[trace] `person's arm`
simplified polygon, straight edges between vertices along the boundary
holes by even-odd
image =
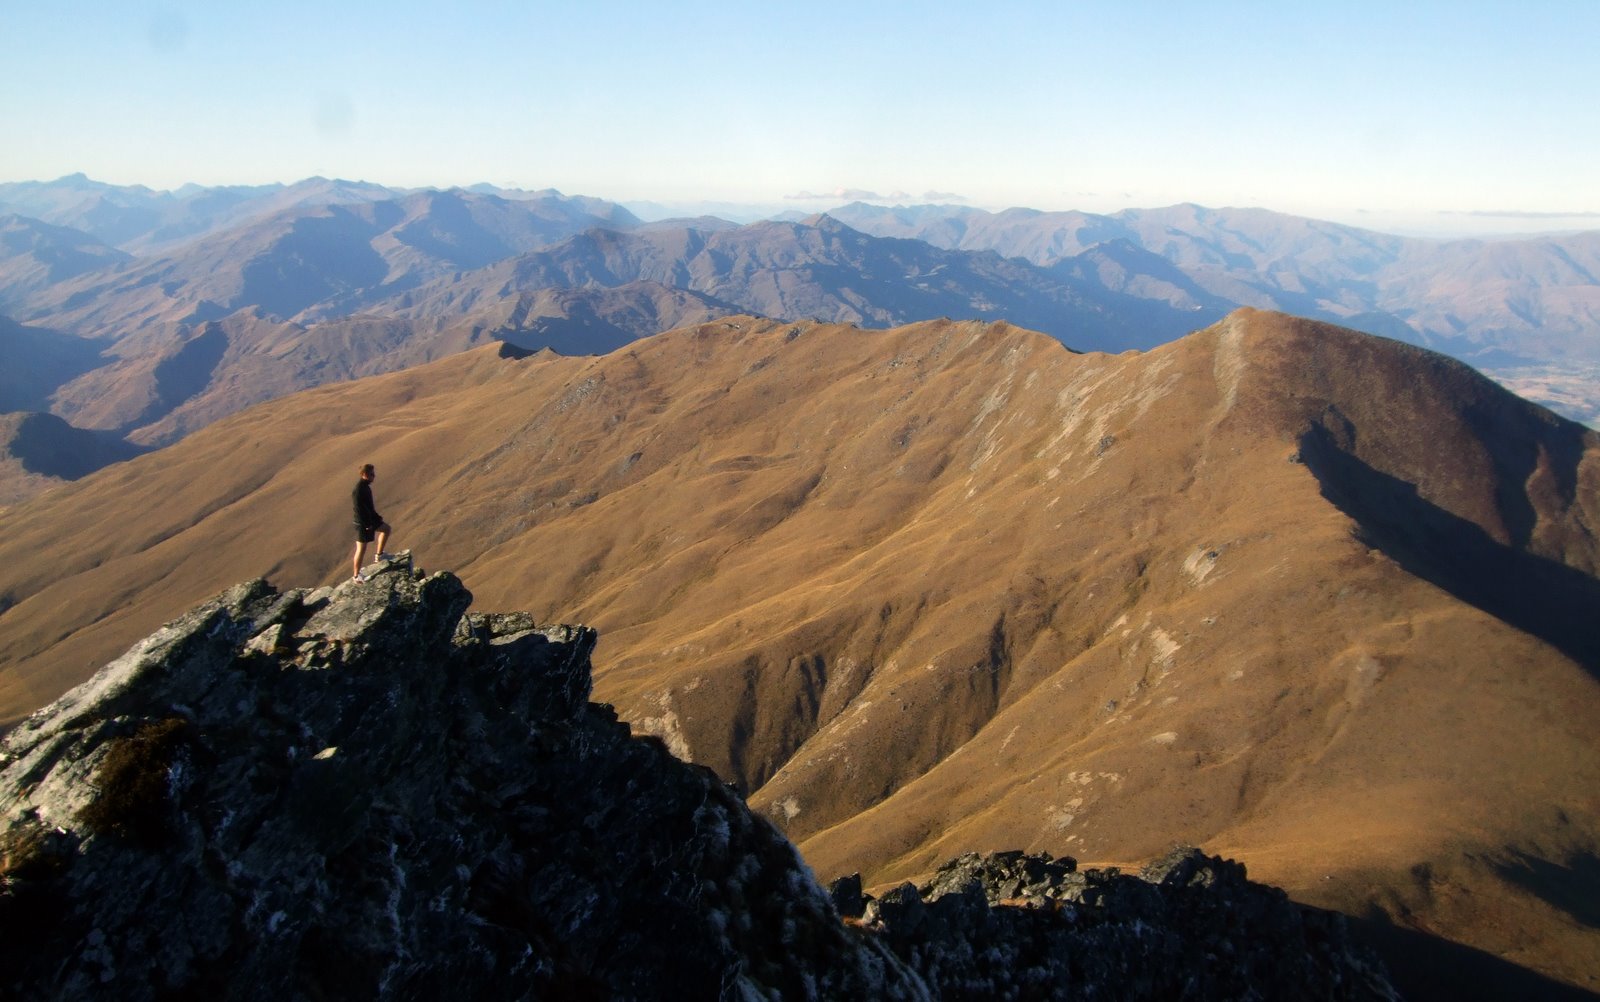
[[[370,485],[363,481],[358,484],[356,495],[358,512],[363,525],[376,525],[382,522],[382,518],[376,510],[374,503]]]

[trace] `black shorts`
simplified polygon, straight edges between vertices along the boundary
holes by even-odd
[[[359,525],[356,526],[357,536],[357,541],[363,543],[368,543],[374,541],[376,532],[380,531],[389,532],[389,527],[386,522],[382,522],[375,526]]]

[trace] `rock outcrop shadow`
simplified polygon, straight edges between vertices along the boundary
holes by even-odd
[[[0,443],[18,460],[25,471],[65,480],[77,480],[109,465],[134,458],[151,450],[119,438],[114,432],[76,428],[53,414],[29,413],[0,419]]]
[[[1376,469],[1340,446],[1333,431],[1314,423],[1300,439],[1300,457],[1320,483],[1323,496],[1359,524],[1360,539],[1389,556],[1408,572],[1499,619],[1552,645],[1600,679],[1600,629],[1595,626],[1595,610],[1600,609],[1600,581],[1560,562],[1496,541],[1481,527],[1420,497],[1415,485]],[[1531,529],[1531,514],[1511,518],[1513,531],[1526,535]],[[1505,505],[1513,513],[1521,510],[1515,505]]]
[[[1519,853],[1494,868],[1500,876],[1567,914],[1575,921],[1592,929],[1600,929],[1600,857],[1590,853],[1578,853],[1562,864],[1524,853]]]
[[[1461,1002],[1465,1000],[1517,1000],[1521,1002],[1600,1002],[1600,995],[1560,981],[1474,948],[1393,924],[1385,918],[1348,919],[1352,932],[1384,958],[1394,986],[1408,1002]]]

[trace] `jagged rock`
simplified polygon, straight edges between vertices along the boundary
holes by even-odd
[[[1113,869],[1077,871],[1075,860],[1015,852],[964,855],[946,864],[921,888],[905,883],[864,906],[865,926],[927,979],[931,992],[942,998],[1116,999],[1398,999],[1377,957],[1352,940],[1342,916],[1297,906],[1280,890],[1247,881],[1244,865],[1183,847],[1130,876]]]
[[[932,900],[953,893],[965,893],[976,887],[989,904],[1018,900],[1034,903],[1046,898],[1065,898],[1067,887],[1082,886],[1073,882],[1077,862],[1070,858],[1056,859],[1048,854],[1026,855],[1019,851],[1008,851],[982,856],[976,853],[965,854],[942,866],[922,892]]]
[[[331,590],[274,592],[260,580],[239,586],[164,628],[6,737],[0,762],[0,997],[145,999],[178,995],[251,999],[508,998],[925,997],[920,979],[873,940],[847,929],[788,843],[707,771],[675,761],[656,741],[635,740],[607,707],[589,705],[591,630],[541,627],[524,615],[463,615],[471,596],[451,574],[413,575],[403,564]]]
[[[1136,878],[1021,852],[957,858],[922,888],[907,884],[869,901],[855,877],[824,892],[786,841],[709,771],[674,759],[657,738],[634,738],[608,706],[589,703],[592,630],[541,626],[526,614],[465,614],[471,595],[451,574],[422,575],[405,559],[375,569],[370,581],[279,594],[260,580],[239,585],[158,631],[0,742],[0,997],[89,999],[732,998],[1392,998],[1377,964],[1351,945],[1338,918],[1298,909],[1279,892],[1247,882],[1242,867],[1190,851],[1157,862]]]
[[[828,887],[830,898],[841,916],[851,918],[858,918],[862,916],[866,903],[860,873],[855,873],[832,882]]]

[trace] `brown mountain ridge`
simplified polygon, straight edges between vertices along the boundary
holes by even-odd
[[[732,317],[670,332],[593,359],[483,347],[418,368],[278,399],[217,422],[159,453],[113,467],[0,515],[0,712],[13,719],[79,680],[159,622],[243,577],[307,584],[346,575],[347,492],[358,462],[377,464],[379,506],[425,564],[457,570],[481,603],[598,627],[597,692],[635,725],[737,784],[793,837],[823,877],[860,868],[871,882],[899,881],[963,851],[1025,848],[1103,861],[1139,862],[1183,842],[1230,854],[1301,899],[1449,940],[1594,991],[1600,938],[1593,914],[1600,827],[1600,651],[1590,613],[1599,597],[1600,440],[1437,354],[1334,327],[1250,310],[1147,353],[1073,355],[1052,339],[1001,323],[934,321],[886,331]]]

